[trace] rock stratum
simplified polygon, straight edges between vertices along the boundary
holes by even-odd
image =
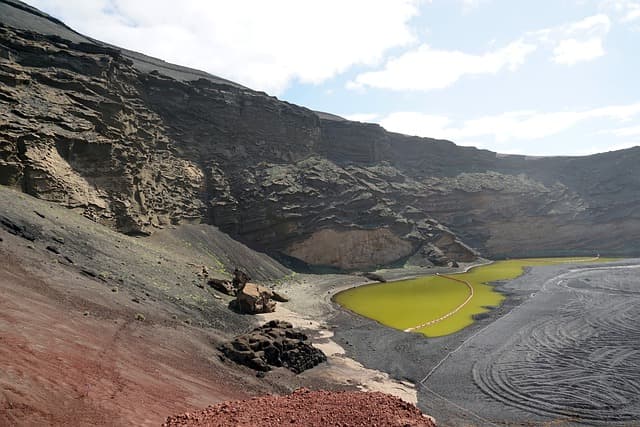
[[[402,262],[424,265],[471,261],[480,254],[490,257],[594,254],[627,255],[640,253],[640,148],[582,157],[537,158],[501,155],[440,140],[393,134],[374,124],[353,122],[291,104],[202,72],[174,65],[82,36],[53,18],[16,0],[0,0],[0,182],[45,200],[57,202],[117,231],[132,235],[147,235],[168,226],[189,223],[210,223],[244,243],[295,265],[328,266],[344,270],[365,269]]]

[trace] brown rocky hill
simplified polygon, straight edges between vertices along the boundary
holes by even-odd
[[[368,268],[406,260],[419,264],[472,260],[477,254],[470,246],[487,256],[555,255],[587,253],[628,254],[640,252],[640,175],[640,148],[580,158],[532,158],[500,155],[443,141],[391,133],[376,125],[354,122],[294,105],[205,73],[166,63],[82,36],[54,19],[16,0],[0,0],[0,184],[13,186],[42,199],[54,201],[129,235],[149,234],[170,224],[207,222],[251,246],[296,262],[347,269]]]

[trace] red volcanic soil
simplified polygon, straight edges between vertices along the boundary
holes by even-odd
[[[284,425],[311,426],[371,427],[376,426],[413,426],[436,427],[432,420],[425,416],[413,405],[395,397],[377,392],[360,392],[346,391],[342,392],[314,391],[300,389],[287,396],[265,396],[242,401],[226,402],[211,406],[202,411],[169,417],[163,427],[190,426],[254,426],[279,427]]]
[[[53,280],[35,275],[20,265],[24,260],[4,251],[0,251],[0,396],[0,426],[29,425],[160,425],[168,415],[204,407],[212,402],[249,397],[250,390],[244,389],[212,360],[210,338],[203,331],[183,325],[165,325],[135,318],[136,312],[117,302],[122,295],[110,295],[110,288],[98,293],[87,287],[85,296],[79,296],[81,283],[75,283],[73,277],[58,277]],[[49,274],[47,263],[41,263],[40,269]],[[116,298],[116,302],[109,303],[108,298]],[[63,287],[76,290],[67,293]]]

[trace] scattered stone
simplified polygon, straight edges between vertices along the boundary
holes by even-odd
[[[56,254],[60,254],[60,252],[59,248],[53,245],[50,245],[45,248],[48,250]]]
[[[285,295],[278,292],[274,290],[272,290],[272,298],[274,301],[281,302],[288,302],[289,300],[289,298]]]
[[[71,264],[74,264],[74,262],[70,257],[65,255],[66,256],[63,256],[64,259]]]
[[[133,297],[131,301],[135,303],[140,303],[140,301],[137,297]]]
[[[80,270],[81,274],[94,278],[98,278],[98,274],[94,271],[90,269],[83,267]]]
[[[362,273],[362,276],[370,280],[377,281],[377,282],[386,283],[386,279],[381,276],[381,275],[371,272],[364,272],[366,273]]]
[[[55,236],[51,238],[53,239],[51,240],[53,240],[58,243],[60,244],[64,244],[65,242],[64,238]]]
[[[273,320],[248,333],[237,337],[233,340],[222,345],[218,348],[227,358],[257,371],[270,371],[272,366],[279,367],[284,367],[298,374],[319,364],[326,361],[326,357],[322,351],[306,343],[308,337],[300,331],[292,327],[291,323],[277,320]]]
[[[135,318],[135,319],[139,321],[143,321],[145,320],[145,316],[144,315],[140,313],[136,313]]]
[[[47,217],[45,215],[41,213],[36,210],[32,211],[38,216],[41,218],[43,218],[43,219]]]
[[[210,278],[207,283],[211,287],[218,291],[227,295],[234,296],[236,295],[236,290],[230,281],[222,279]]]

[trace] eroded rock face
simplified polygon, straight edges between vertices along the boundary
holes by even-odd
[[[0,131],[0,178],[4,184],[19,186],[28,193],[82,211],[85,216],[129,234],[147,234],[166,225],[188,222],[208,222],[254,246],[296,257],[311,264],[319,263],[345,268],[364,268],[402,259],[433,237],[421,234],[415,219],[431,218],[426,211],[406,204],[407,194],[424,191],[424,186],[388,163],[340,164],[341,151],[327,153],[327,141],[334,133],[313,112],[243,88],[205,79],[183,83],[156,72],[142,72],[134,61],[117,49],[37,34],[4,26],[0,28],[2,77],[0,88],[1,117],[6,124]],[[329,250],[342,254],[330,260],[320,257]],[[369,155],[354,154],[360,150],[355,144],[353,155],[363,162]],[[356,139],[370,131],[368,126],[351,137]],[[327,246],[312,248],[314,240]]]
[[[299,330],[294,329],[290,323],[283,321],[273,320],[247,334],[238,336],[233,340],[222,345],[219,350],[230,359],[258,371],[268,371],[275,367],[284,367],[296,373],[300,373],[326,361],[326,357],[322,351],[306,343],[308,337]]]
[[[0,184],[16,186],[28,193],[83,212],[88,217],[128,234],[148,234],[169,224],[207,222],[260,250],[343,268],[366,268],[406,259],[424,265],[475,259],[477,249],[487,256],[552,255],[601,252],[624,254],[640,253],[640,165],[640,148],[580,158],[535,158],[507,156],[437,140],[394,134],[374,124],[357,123],[298,107],[213,76],[158,61],[92,41],[52,21],[39,27],[30,11],[16,11],[0,15],[0,29]],[[31,31],[45,29],[58,35],[45,35]]]
[[[384,265],[409,255],[414,251],[414,245],[410,242],[400,238],[387,229],[338,231],[330,229],[323,229],[314,233],[304,241],[292,244],[287,250],[288,254],[304,261],[309,264],[335,266],[347,270],[367,267],[373,265]]]

